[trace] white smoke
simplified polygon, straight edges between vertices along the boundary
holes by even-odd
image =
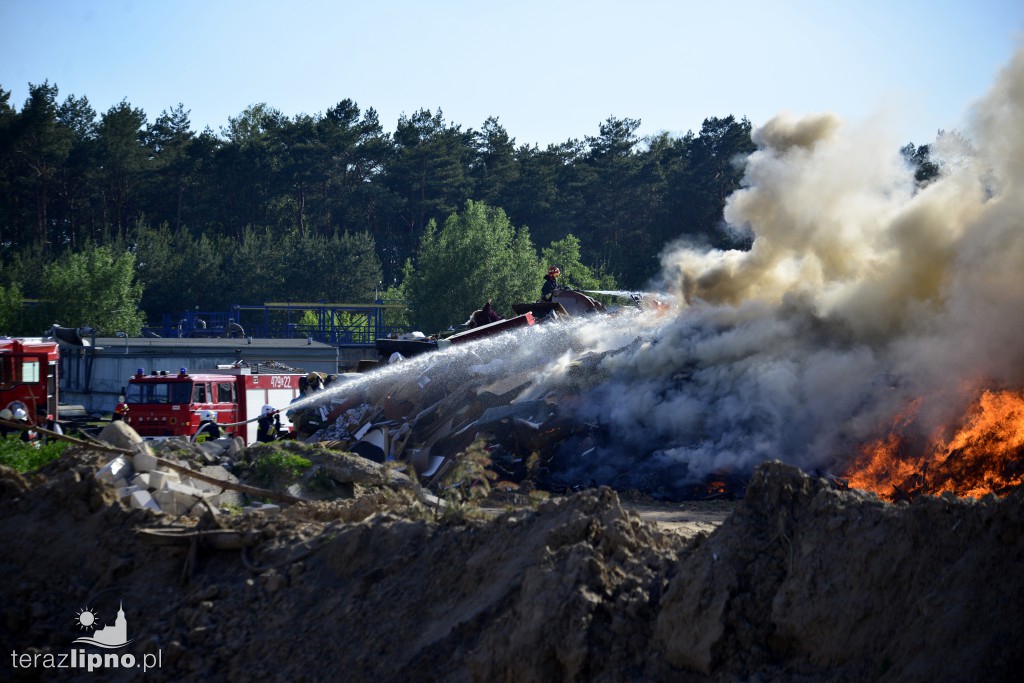
[[[579,418],[603,425],[609,441],[594,453],[566,460],[576,477],[598,472],[598,482],[679,487],[721,471],[742,472],[771,457],[840,474],[864,441],[875,436],[911,399],[924,398],[925,429],[962,416],[972,391],[984,386],[1024,386],[1024,92],[1024,50],[1020,51],[975,111],[968,135],[942,134],[931,149],[942,165],[943,177],[919,191],[894,139],[877,126],[847,126],[830,114],[777,117],[753,133],[758,149],[748,160],[743,188],[728,199],[724,219],[734,228],[752,231],[754,238],[750,251],[708,251],[677,245],[662,256],[666,278],[675,284],[685,304],[670,321],[643,334],[643,344],[605,359],[607,378],[580,403]]]

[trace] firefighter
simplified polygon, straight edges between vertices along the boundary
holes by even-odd
[[[272,442],[279,438],[281,427],[279,413],[273,406],[267,404],[262,407],[260,416],[257,422],[257,442]]]
[[[326,373],[314,372],[309,372],[306,378],[307,389],[305,393],[311,394],[321,390],[324,388],[324,384],[326,377]]]
[[[29,420],[28,413],[24,407],[18,406],[13,411],[12,416],[14,421],[29,425],[31,424]],[[38,435],[36,431],[32,429],[23,429],[20,438],[24,443],[36,444]]]
[[[64,433],[60,424],[55,420],[53,415],[46,412],[46,406],[40,404],[37,408],[37,417],[36,424],[41,428],[60,435]],[[43,443],[47,443],[47,435],[44,434],[40,436]]]
[[[552,302],[553,293],[558,289],[557,279],[561,274],[559,267],[552,265],[545,276],[541,294],[540,302],[548,303]]]
[[[473,312],[466,324],[470,329],[493,323],[504,319],[492,308],[492,301],[488,299],[483,308]]]
[[[209,410],[199,411],[200,423],[191,441],[200,443],[208,439],[213,440],[221,438],[221,431],[219,426],[216,421],[217,417],[215,411]]]

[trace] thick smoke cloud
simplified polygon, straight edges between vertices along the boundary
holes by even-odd
[[[941,134],[931,149],[943,168],[942,178],[920,190],[899,151],[900,143],[878,128],[847,126],[830,114],[777,117],[753,133],[758,149],[748,160],[743,188],[728,200],[724,218],[732,229],[748,230],[755,236],[750,251],[707,251],[680,244],[663,254],[664,272],[683,302],[672,319],[643,333],[642,344],[604,360],[609,379],[593,389],[578,409],[579,418],[603,425],[611,441],[590,455],[569,460],[579,476],[591,472],[619,484],[682,486],[722,471],[747,471],[764,459],[779,458],[807,468],[842,473],[864,441],[881,436],[897,414],[913,400],[921,399],[918,429],[930,431],[962,416],[979,387],[1024,387],[1024,97],[1024,54],[1021,50],[973,112],[974,126],[965,134]]]

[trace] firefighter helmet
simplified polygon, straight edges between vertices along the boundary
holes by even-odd
[[[207,421],[216,422],[217,415],[214,411],[210,410],[199,410],[199,416],[202,421]]]
[[[28,421],[28,415],[26,410],[21,407],[17,407],[13,412],[13,416],[14,420],[21,421]]]
[[[14,417],[12,411],[8,408],[4,408],[0,413],[0,419],[6,420],[10,420]]]
[[[560,277],[561,273],[560,269],[556,266],[551,266],[548,271],[548,275],[555,278]]]
[[[267,404],[262,407],[261,412],[261,416],[265,417],[274,414],[277,410],[271,405]]]

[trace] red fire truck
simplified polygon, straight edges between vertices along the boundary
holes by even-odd
[[[58,420],[58,378],[59,350],[56,342],[39,338],[5,338],[0,338],[0,409],[8,409],[13,413],[19,407],[25,410],[29,420],[36,423],[42,408]]]
[[[258,367],[218,366],[217,370],[190,375],[185,367],[176,372],[153,371],[147,376],[141,369],[129,379],[123,402],[118,404],[115,410],[143,439],[156,439],[176,436],[191,437],[200,425],[200,411],[211,411],[216,414],[216,421],[228,436],[241,436],[247,444],[256,441],[256,421],[264,405],[270,405],[280,411],[282,430],[291,426],[284,412],[290,402],[300,395],[299,380],[304,374],[274,372],[260,373]]]

